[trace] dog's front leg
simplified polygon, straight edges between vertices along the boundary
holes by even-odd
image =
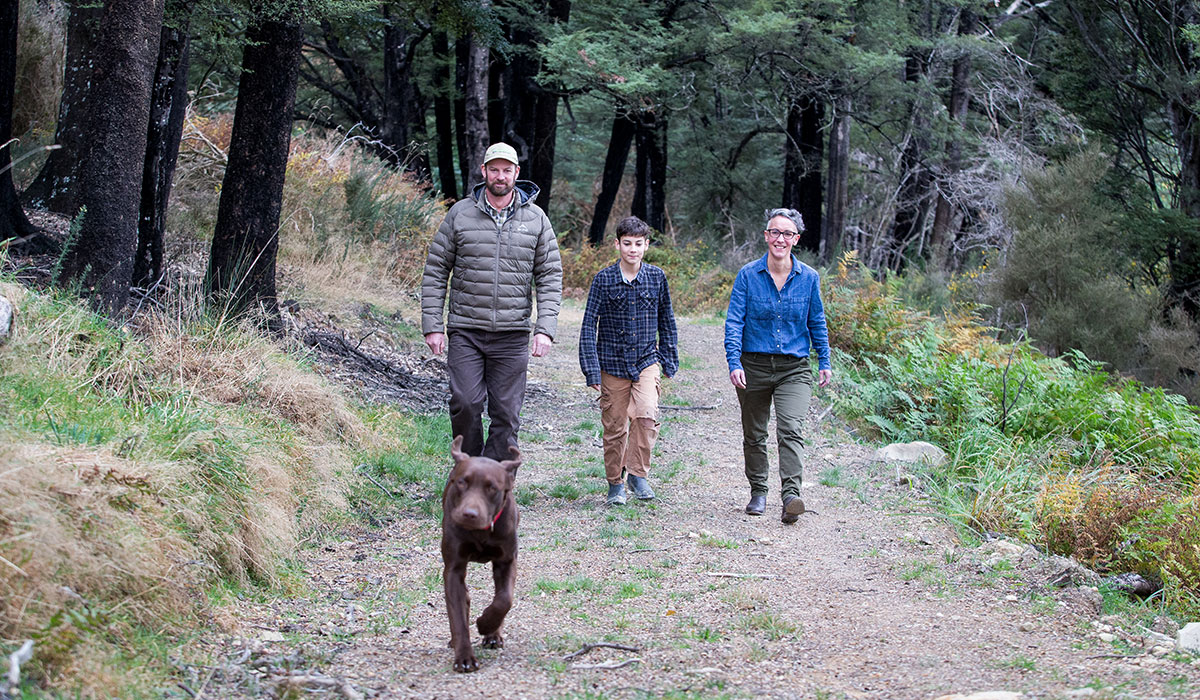
[[[493,561],[495,592],[493,600],[476,621],[478,630],[483,637],[482,646],[489,648],[503,647],[502,629],[504,620],[512,605],[516,571],[516,554],[510,559]]]
[[[472,672],[478,669],[478,663],[472,649],[467,621],[469,614],[470,599],[465,581],[467,562],[465,558],[460,561],[446,562],[444,568],[444,588],[451,635],[450,646],[454,651],[454,671],[459,672]]]

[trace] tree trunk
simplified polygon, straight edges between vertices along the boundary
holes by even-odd
[[[0,5],[0,242],[10,239],[17,239],[19,245],[36,234],[36,230],[26,216],[16,192],[12,178],[11,157],[12,120],[16,76],[17,38],[19,7],[18,2],[6,2]]]
[[[428,155],[414,137],[424,133],[424,118],[418,86],[413,74],[415,46],[424,38],[424,34],[415,34],[407,29],[399,18],[391,18],[385,5],[384,51],[384,89],[381,139],[389,152],[387,158],[393,165],[407,169],[422,180],[429,180],[430,171]]]
[[[188,33],[190,7],[185,7],[175,26],[163,26],[161,30],[157,63],[152,88],[146,150],[143,167],[138,238],[132,280],[134,287],[150,288],[161,277],[163,270],[163,242],[166,225],[167,210],[181,138],[187,103],[187,81],[190,43]]]
[[[930,206],[932,180],[924,159],[928,143],[928,125],[919,96],[914,93],[909,114],[910,123],[908,138],[901,155],[900,170],[900,181],[894,218],[890,229],[888,259],[882,262],[898,272],[904,266],[906,248],[923,236]],[[918,90],[917,84],[927,69],[925,62],[919,56],[910,56],[906,62],[906,80],[913,90]]]
[[[531,179],[541,188],[538,203],[547,212],[551,203],[557,130],[558,96],[545,89],[537,96],[533,117],[534,127],[529,166],[531,171]],[[570,0],[550,0],[548,8],[548,18],[555,23],[564,23],[569,20]]]
[[[601,189],[596,202],[589,230],[589,243],[595,247],[603,243],[608,220],[623,176],[627,159],[637,126],[627,113],[619,109],[614,119],[601,181]]]
[[[146,142],[151,87],[164,10],[163,0],[108,0],[105,4],[95,44],[87,117],[83,132],[85,146],[78,168],[77,204],[86,209],[76,242],[68,242],[56,283],[76,283],[96,308],[114,315],[124,309],[128,301],[137,236],[141,178]]]
[[[75,0],[71,5],[67,25],[66,52],[63,87],[54,141],[58,148],[51,151],[35,179],[24,191],[23,199],[32,206],[73,217],[77,211],[76,198],[76,169],[85,145],[84,124],[88,114],[87,98],[94,58],[93,47],[104,10],[99,4],[81,0]]]
[[[815,253],[819,251],[822,222],[821,156],[824,150],[821,128],[824,117],[824,104],[811,96],[805,95],[793,101],[789,109],[785,141],[785,161],[782,206],[797,209],[801,214],[806,227],[798,243],[801,249]]]
[[[631,213],[640,218],[656,231],[661,232],[665,230],[665,184],[667,168],[667,117],[648,110],[638,113],[636,134],[637,154],[636,181]]]
[[[275,275],[280,210],[288,155],[302,35],[299,23],[290,19],[261,21],[248,30],[229,152],[229,160],[223,182],[206,281],[211,299],[236,313],[259,304],[271,319],[278,316]]]
[[[934,218],[930,236],[930,253],[931,267],[936,270],[947,270],[949,255],[955,236],[953,232],[961,226],[962,216],[956,213],[946,193],[953,185],[961,168],[961,145],[957,136],[951,136],[946,143],[946,164],[941,186],[937,188]],[[965,51],[953,60],[949,101],[949,115],[953,123],[961,126],[966,118],[970,100],[969,85],[971,69],[971,55]],[[960,37],[975,33],[976,21],[974,13],[964,8],[960,18],[958,33]]]
[[[826,194],[827,212],[822,223],[822,230],[819,261],[829,263],[838,252],[842,244],[842,236],[845,226],[848,202],[849,158],[849,115],[851,107],[851,98],[847,95],[839,95],[834,102],[834,113],[828,147],[828,164],[826,178]]]
[[[476,34],[471,37],[465,87],[464,126],[466,148],[468,196],[474,186],[482,181],[481,167],[484,154],[489,144],[488,108],[489,46]]]
[[[455,49],[456,54],[455,75],[456,94],[454,101],[455,137],[458,155],[459,170],[464,197],[471,193],[469,185],[471,179],[466,130],[466,105],[467,79],[470,64],[471,46],[470,36],[457,39]]]
[[[432,44],[434,59],[434,107],[436,131],[436,150],[439,181],[443,196],[452,199],[458,199],[458,190],[454,160],[454,133],[451,98],[453,87],[450,81],[448,37],[444,31],[438,31],[433,35]]]
[[[1180,208],[1195,220],[1200,220],[1200,119],[1192,107],[1195,102],[1185,104],[1172,99],[1167,106],[1169,119],[1180,161],[1180,179],[1179,186]],[[1179,238],[1169,249],[1170,281],[1167,292],[1169,298],[1184,308],[1194,320],[1200,317],[1200,236],[1193,234]]]

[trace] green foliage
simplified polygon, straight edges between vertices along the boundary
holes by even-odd
[[[992,284],[992,292],[1009,328],[1027,327],[1028,335],[1056,355],[1075,348],[1094,358],[1126,370],[1135,356],[1139,337],[1149,326],[1152,315],[1160,300],[1155,289],[1131,285],[1123,276],[1122,259],[1114,248],[1116,213],[1097,195],[1097,186],[1106,171],[1105,162],[1097,151],[1085,151],[1041,172],[1027,172],[1024,187],[1009,192],[1004,203],[1008,221],[1017,233]]]
[[[862,330],[838,336],[857,352],[836,351],[840,385],[833,397],[836,410],[865,434],[886,441],[926,440],[946,448],[950,457],[946,465],[920,467],[921,483],[945,513],[971,531],[998,531],[1045,544],[1052,551],[1073,555],[1103,570],[1136,570],[1165,582],[1164,600],[1176,611],[1191,610],[1200,591],[1200,554],[1197,550],[1195,491],[1200,483],[1200,412],[1181,397],[1107,372],[1079,351],[1049,359],[1025,343],[1001,345],[964,320],[895,315],[888,334]],[[895,308],[897,301],[869,286],[864,293],[873,308]],[[882,335],[892,338],[892,345],[870,341]],[[859,309],[846,298],[843,309]]]

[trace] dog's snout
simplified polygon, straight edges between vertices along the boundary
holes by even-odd
[[[480,515],[477,509],[471,507],[467,507],[462,510],[462,514],[464,518],[471,519],[475,519]]]

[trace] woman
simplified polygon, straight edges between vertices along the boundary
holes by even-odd
[[[779,453],[783,524],[794,524],[805,510],[800,495],[802,471],[802,424],[810,403],[813,379],[809,356],[814,352],[818,360],[818,386],[827,386],[832,378],[828,337],[817,271],[792,257],[792,250],[804,228],[800,213],[792,209],[773,209],[766,211],[765,256],[740,268],[732,290],[725,325],[725,346],[731,381],[736,389],[741,409],[745,471],[752,493],[744,511],[751,516],[764,514],[769,474],[766,444],[771,407],[774,402]]]

